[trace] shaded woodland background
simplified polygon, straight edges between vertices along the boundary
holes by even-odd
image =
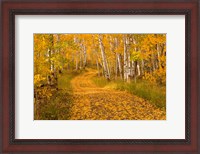
[[[152,110],[157,108],[163,112],[162,115],[165,115],[166,105],[166,34],[34,34],[34,119],[55,119],[72,119],[72,113],[71,109],[75,106],[74,104],[76,97],[74,97],[73,92],[82,87],[83,92],[88,92],[88,89],[84,91],[83,88],[87,87],[94,91],[94,87],[102,93],[103,89],[108,93],[105,89],[113,89],[119,91],[125,91],[142,99],[152,105]],[[136,119],[148,119],[148,112],[147,115]],[[113,119],[128,119],[123,114],[122,118],[110,118]],[[80,116],[78,119],[92,119],[91,117],[85,118]],[[117,95],[116,91],[110,91],[112,95]],[[73,86],[78,82],[80,82],[78,86]],[[96,117],[95,119],[100,119],[101,115]],[[72,82],[74,78],[76,78],[76,82]],[[133,107],[130,111],[133,112]],[[149,119],[155,119],[155,117]]]

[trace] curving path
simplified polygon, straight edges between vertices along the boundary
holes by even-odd
[[[152,105],[148,102],[143,99],[124,91],[119,91],[111,89],[101,88],[96,86],[91,79],[93,77],[97,74],[96,70],[88,69],[88,71],[80,75],[75,77],[71,82],[73,90],[73,105],[70,111],[71,113],[71,120],[166,120],[166,112],[159,109]]]

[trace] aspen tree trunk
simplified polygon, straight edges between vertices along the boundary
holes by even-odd
[[[126,42],[126,38],[127,37],[123,36],[124,46],[124,81],[128,80],[127,79],[127,55]]]
[[[109,79],[110,81],[111,73],[111,66],[110,68],[111,64],[107,61],[107,57],[106,59],[106,63],[108,68]]]
[[[152,52],[150,60],[151,61],[151,65],[152,65],[151,69],[152,73],[151,71],[152,74],[155,70],[156,69],[154,60],[155,58],[154,59],[154,54]]]
[[[120,78],[123,79],[123,75],[121,63],[121,54],[117,54],[118,60],[118,64],[119,68]]]
[[[161,66],[160,59],[160,50],[161,52],[160,44],[157,44],[157,50],[158,62],[158,68],[162,67]]]
[[[98,77],[100,77],[100,73],[99,66],[98,59],[96,59],[96,63],[98,72]]]
[[[136,83],[137,75],[137,69],[138,61],[136,60],[132,60],[131,63],[131,71],[130,76],[134,78],[135,83]],[[131,39],[132,43],[135,45],[137,44],[137,42],[134,36],[132,36]],[[136,52],[139,52],[138,49],[139,48],[135,46],[134,48],[135,53]]]
[[[115,79],[117,79],[118,73],[118,53],[116,53],[116,57],[115,62],[116,60],[115,65]]]
[[[105,53],[104,48],[102,41],[102,35],[99,34],[99,44],[101,52],[103,64],[104,74],[106,79],[110,80],[110,74],[107,61]]]
[[[96,45],[94,41],[94,35],[92,35],[92,40],[93,44],[92,45],[94,54],[96,55],[96,65],[98,72],[98,77],[100,77],[100,71],[99,64],[98,60],[99,58]]]
[[[82,69],[82,54],[80,49],[79,54],[80,58],[79,63],[79,69]]]
[[[118,70],[117,65],[117,57],[115,52],[114,51],[116,47],[116,43],[117,43],[115,38],[113,39],[110,34],[109,39],[110,47],[110,51],[115,54],[115,63],[116,64],[112,65],[112,61],[111,60],[109,64],[108,62],[108,66],[112,66],[114,67],[109,67],[110,74],[112,74],[112,71],[113,73],[115,76],[116,79],[117,77],[117,68]]]
[[[137,62],[138,61],[134,62],[134,73],[135,75],[134,76],[134,80],[136,84],[137,74]]]
[[[96,57],[96,62],[98,73],[99,78],[101,74],[100,73],[100,68],[98,58],[99,60],[98,55],[97,51],[96,50],[97,59]]]
[[[128,36],[124,36],[124,81],[129,81],[130,77],[129,79],[130,71],[130,52],[128,50],[129,41],[127,37]]]
[[[134,65],[134,61],[132,60],[131,62],[132,72],[133,78],[135,76]]]
[[[51,70],[51,52],[50,47],[47,52],[47,55],[49,64],[48,68],[49,66],[49,70]],[[50,74],[48,72],[46,75],[47,80],[47,84],[50,85],[51,83]]]
[[[55,53],[58,54],[62,54],[60,48],[61,50],[60,43],[60,34],[54,34],[56,38],[56,43],[58,47],[56,48]],[[64,65],[64,64],[61,60],[61,66],[63,67],[59,68],[60,67],[56,66],[54,72],[56,74],[56,78],[57,76],[58,71],[62,70]]]
[[[130,56],[130,52],[128,50],[128,68],[127,81],[130,82],[131,72],[131,65]]]
[[[53,36],[51,33],[49,36],[50,46],[49,44],[48,54],[49,68],[52,73],[53,71],[53,64],[52,60],[53,50],[54,44],[53,40]],[[50,86],[52,84],[51,73],[49,74],[47,74],[47,82]]]
[[[76,56],[76,72],[78,69],[78,58]],[[78,53],[78,52],[77,51],[77,53]]]
[[[119,70],[120,78],[121,76],[120,68],[121,66],[119,65],[122,65],[118,62],[120,62],[119,56],[119,52],[118,54],[116,50],[115,56],[116,54],[115,62],[116,60],[115,64],[116,62],[115,67],[115,78],[117,79],[118,74],[118,70]],[[115,36],[114,41],[114,47],[115,49],[118,48],[118,40]]]
[[[53,36],[54,35],[50,34],[50,41],[51,43],[49,52],[49,56],[50,60],[49,58],[50,64],[50,71],[51,69],[52,73],[54,68],[52,59],[53,51],[54,41],[53,40]]]
[[[99,64],[101,67],[101,72],[102,76],[105,76],[103,64],[102,57],[101,60],[99,63]]]
[[[141,75],[144,75],[144,68],[145,64],[144,66],[144,60],[142,58],[141,64],[142,62],[141,67]]]
[[[134,77],[134,61],[132,61],[134,60],[130,61],[131,72],[130,73],[131,77]]]
[[[58,83],[58,72],[60,68],[59,68],[57,64],[56,66],[56,61],[54,58],[53,65],[53,74],[54,80],[53,85],[57,87]],[[60,45],[59,47],[60,40],[60,36],[58,34],[54,34],[56,39],[56,43],[57,47],[54,47],[54,43],[53,45],[54,51],[54,55],[56,55],[60,54]]]
[[[100,69],[101,66],[101,74],[99,75],[103,74],[101,75],[105,76],[103,64],[103,62],[102,58],[99,58],[98,53],[96,51],[98,59],[101,59],[99,62],[98,60],[99,64],[98,62],[99,66],[99,71]]]
[[[96,64],[98,72],[98,76],[100,77],[100,71],[98,59],[99,59],[98,53],[95,47],[94,51],[96,55]]]
[[[83,52],[84,58],[83,67],[85,70],[85,68],[87,64],[87,59],[86,46],[84,44],[83,48]]]
[[[140,68],[139,63],[137,63],[137,67],[138,75],[136,76],[140,76],[141,72],[140,74]]]
[[[77,49],[75,59],[76,63],[76,67],[75,70],[77,71],[78,70],[78,66],[79,64],[78,59],[79,51]],[[78,41],[76,37],[74,37],[74,43],[77,44],[78,42]]]

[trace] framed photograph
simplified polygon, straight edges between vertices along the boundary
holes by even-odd
[[[63,152],[107,152],[114,153],[118,152],[151,153],[159,152],[164,153],[199,153],[200,149],[198,144],[199,132],[198,128],[199,122],[198,115],[200,111],[198,103],[198,30],[199,23],[198,14],[198,1],[156,1],[140,2],[135,0],[131,1],[123,1],[119,0],[107,2],[101,1],[78,1],[74,2],[66,1],[34,0],[36,1],[1,1],[2,15],[2,36],[1,43],[2,51],[0,55],[2,62],[0,66],[2,77],[0,82],[2,86],[1,90],[2,132],[2,153],[15,153],[25,152],[29,153],[46,152],[50,153]]]

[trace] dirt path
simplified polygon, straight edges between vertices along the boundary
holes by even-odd
[[[71,118],[69,119],[76,120],[93,120],[91,119],[98,120],[136,120],[134,119],[140,120],[144,120],[157,119],[161,120],[166,119],[166,112],[162,111],[143,99],[123,91],[119,91],[110,89],[102,88],[96,86],[91,79],[93,77],[98,73],[94,70],[90,69],[88,71],[74,78],[71,82],[73,90],[73,100],[74,102],[70,112],[71,112]]]

